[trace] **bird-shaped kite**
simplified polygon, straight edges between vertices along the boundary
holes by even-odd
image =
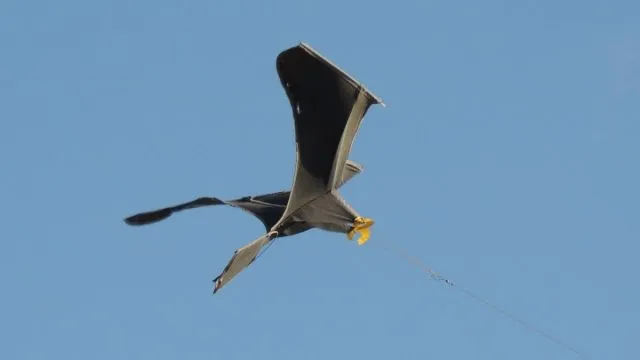
[[[360,216],[338,193],[338,188],[363,170],[361,166],[347,159],[357,132],[368,109],[375,104],[385,104],[365,87],[305,43],[282,51],[276,59],[277,72],[291,105],[293,111],[297,157],[293,184],[290,192],[280,192],[225,201],[211,197],[202,197],[187,203],[134,215],[125,219],[128,225],[144,225],[165,219],[175,212],[198,207],[227,204],[247,211],[257,217],[265,225],[266,233],[250,243],[238,249],[220,275],[214,279],[214,294],[254,261],[262,248],[276,238],[298,234],[312,228],[347,234],[349,241],[359,232],[358,245],[364,244],[370,236],[369,229],[374,223],[372,219]]]

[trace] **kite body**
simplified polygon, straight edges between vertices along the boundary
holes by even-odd
[[[350,206],[337,191],[341,186],[361,171],[361,166],[347,159],[362,121],[370,106],[377,104],[384,105],[381,100],[350,76],[306,44],[302,43],[280,53],[276,60],[276,68],[281,82],[291,106],[293,113],[297,154],[292,188],[290,192],[280,192],[225,201],[215,198],[205,197],[186,203],[129,217],[124,221],[131,225],[144,225],[167,218],[174,212],[198,207],[224,204],[241,208],[258,218],[265,225],[266,233],[250,243],[237,250],[219,276],[214,279],[214,294],[218,291],[241,271],[253,262],[262,248],[276,238],[298,234],[312,228],[333,232],[344,233],[351,239],[359,232],[358,244],[364,244],[369,237],[369,229],[373,224],[373,220],[363,217]]]

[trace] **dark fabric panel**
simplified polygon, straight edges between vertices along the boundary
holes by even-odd
[[[346,79],[338,74],[328,65],[317,58],[301,47],[295,47],[282,52],[277,59],[277,68],[280,78],[291,104],[295,123],[295,134],[299,159],[299,164],[310,176],[309,182],[317,182],[315,187],[326,188],[330,179],[335,155],[352,108],[359,90]]]
[[[195,200],[174,206],[156,210],[140,213],[129,217],[125,219],[125,222],[130,225],[137,226],[151,224],[165,219],[171,216],[173,213],[188,209],[214,205],[221,205],[225,202],[217,198],[209,197],[202,197]]]

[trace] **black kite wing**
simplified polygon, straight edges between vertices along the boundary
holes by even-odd
[[[177,205],[156,210],[141,213],[128,217],[124,220],[128,225],[137,226],[151,224],[165,219],[171,216],[173,213],[188,209],[191,209],[205,206],[220,205],[225,204],[225,202],[217,198],[211,197],[201,197],[195,200]]]
[[[213,197],[201,197],[195,200],[177,205],[140,213],[128,217],[124,219],[125,223],[132,226],[140,226],[155,223],[166,219],[176,212],[207,206],[220,205],[228,205],[241,208],[252,214],[260,220],[268,231],[276,224],[283,214],[290,196],[290,192],[286,191],[254,196],[250,196],[230,201],[226,201]],[[358,164],[352,161],[348,160],[345,165],[345,169],[340,186],[362,171],[362,167]]]
[[[353,142],[362,121],[369,107],[374,104],[383,104],[381,100],[350,76],[306,44],[302,43],[280,53],[276,62],[277,71],[291,105],[293,112],[297,150],[296,166],[293,184],[287,208],[281,221],[285,221],[287,217],[309,202],[336,188],[342,179],[343,170]]]

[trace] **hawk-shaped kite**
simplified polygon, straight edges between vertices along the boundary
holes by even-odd
[[[293,184],[290,192],[280,192],[256,196],[250,196],[228,201],[210,197],[202,197],[187,203],[139,214],[126,218],[125,222],[130,225],[144,225],[165,219],[177,211],[205,206],[226,204],[246,210],[258,218],[265,225],[266,233],[252,242],[237,250],[220,275],[214,279],[214,294],[233,279],[237,274],[253,262],[261,249],[276,238],[293,235],[315,228],[333,232],[346,233],[350,240],[359,232],[358,244],[363,245],[369,238],[369,228],[374,224],[373,220],[361,216],[347,204],[338,192],[338,188],[362,170],[359,165],[347,159],[357,132],[370,105],[379,104],[384,105],[382,101],[362,85],[305,43],[301,43],[280,53],[276,61],[277,72],[292,107],[294,120],[297,157]]]

